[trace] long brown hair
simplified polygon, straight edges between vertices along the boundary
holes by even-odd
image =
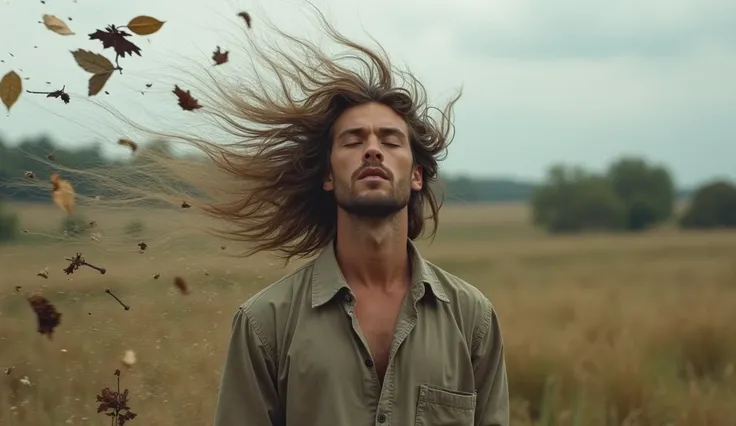
[[[350,40],[340,33],[315,9],[321,26],[332,40],[350,51],[332,57],[307,40],[286,33],[274,27],[276,33],[295,45],[295,54],[289,55],[282,49],[251,41],[248,50],[251,60],[265,66],[271,85],[257,71],[253,81],[236,81],[237,76],[210,79],[212,91],[218,97],[196,112],[209,114],[223,130],[237,138],[236,142],[228,144],[198,138],[164,134],[170,139],[181,140],[207,155],[209,162],[164,158],[153,152],[145,153],[149,165],[155,165],[158,176],[169,173],[201,189],[202,201],[191,200],[191,205],[231,225],[215,232],[225,238],[248,242],[249,254],[264,251],[274,252],[284,258],[307,257],[324,247],[335,234],[337,209],[333,194],[322,190],[323,179],[329,166],[332,123],[349,107],[373,101],[389,106],[406,120],[411,134],[411,144],[415,163],[423,168],[423,189],[412,194],[408,206],[409,238],[416,239],[425,229],[425,220],[433,220],[432,236],[436,232],[441,201],[435,190],[439,161],[444,160],[452,129],[452,109],[460,94],[453,98],[440,113],[438,120],[431,116],[424,87],[412,74],[394,68],[381,45],[374,50]],[[143,198],[152,183],[142,180],[149,187],[137,191]]]

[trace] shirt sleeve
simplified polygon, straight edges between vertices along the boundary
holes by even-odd
[[[486,299],[481,323],[473,339],[472,356],[477,394],[477,401],[475,419],[475,426],[508,426],[510,422],[508,388],[503,341],[497,316],[490,302]]]
[[[230,339],[220,385],[216,407],[214,426],[275,426],[281,424],[282,413],[276,385],[276,367],[271,346],[267,342],[257,322],[253,319],[248,305],[243,305],[236,313],[233,320]]]

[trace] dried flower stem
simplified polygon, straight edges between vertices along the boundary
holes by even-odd
[[[65,259],[71,262],[69,266],[63,270],[66,274],[70,274],[81,266],[86,266],[96,270],[104,275],[106,272],[106,268],[96,266],[86,262],[81,255],[81,253],[77,253],[74,257]]]
[[[105,292],[112,296],[126,311],[130,309],[130,306],[121,301],[116,295],[112,293],[110,289],[109,288],[105,290]]]

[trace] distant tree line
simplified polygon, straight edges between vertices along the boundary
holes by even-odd
[[[530,203],[532,208],[534,224],[554,233],[569,233],[595,230],[614,231],[643,231],[664,223],[673,221],[685,229],[695,229],[736,227],[736,184],[724,181],[709,182],[696,189],[683,212],[678,216],[675,210],[677,196],[671,175],[663,166],[651,164],[641,158],[621,158],[611,164],[606,172],[598,174],[576,167],[557,165],[549,169],[546,181],[534,190]]]
[[[693,192],[676,190],[669,172],[663,167],[638,158],[621,158],[611,164],[606,173],[594,173],[579,167],[560,165],[551,167],[544,182],[539,184],[499,179],[483,179],[459,176],[441,176],[440,181],[445,203],[510,202],[528,202],[531,208],[534,224],[552,233],[569,233],[593,230],[620,231],[642,231],[673,220],[683,228],[705,228],[736,227],[736,185],[722,180],[708,183]],[[26,201],[48,201],[51,188],[19,187],[10,183],[24,178],[26,172],[33,171],[40,179],[47,179],[56,169],[56,164],[80,170],[96,167],[146,160],[135,156],[127,160],[111,160],[103,155],[98,144],[75,150],[63,149],[47,137],[39,137],[11,146],[0,139],[0,241],[13,239],[18,220],[2,204],[3,200]],[[103,191],[78,176],[65,176],[80,194],[107,196]],[[678,217],[675,211],[675,202],[684,197],[689,199],[687,208]],[[154,141],[145,149],[167,149],[166,141]],[[37,161],[33,156],[50,160],[50,165]]]

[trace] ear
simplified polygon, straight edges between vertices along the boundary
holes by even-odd
[[[423,186],[423,170],[421,165],[416,165],[412,173],[411,180],[411,189],[414,191],[418,191],[422,190]]]
[[[333,179],[332,172],[328,170],[326,175],[323,181],[323,190],[327,192],[333,191],[334,189],[334,183]]]

